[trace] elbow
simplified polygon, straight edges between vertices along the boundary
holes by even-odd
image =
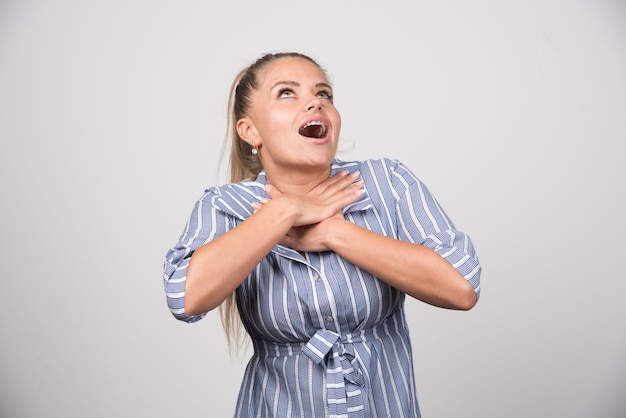
[[[475,265],[472,270],[467,276],[463,276],[462,286],[457,294],[457,299],[456,301],[458,310],[469,311],[477,304],[479,298],[480,278],[481,269],[480,265]]]
[[[190,298],[189,295],[193,295],[193,292],[191,293],[186,290],[184,281],[179,281],[175,282],[166,282],[165,288],[166,292],[166,301],[170,311],[176,319],[185,322],[195,322],[203,318],[208,309],[203,310],[199,302],[195,301],[193,297]]]
[[[467,289],[466,289],[460,294],[456,303],[456,310],[468,311],[472,309],[477,303],[477,295],[475,291],[470,284]]]
[[[220,304],[211,303],[211,301],[207,299],[202,299],[194,297],[193,293],[186,292],[184,304],[184,308],[186,315],[190,316],[194,316],[203,315],[216,308]]]
[[[186,297],[185,300],[184,306],[184,310],[186,315],[191,316],[200,315],[201,311],[198,306],[198,304],[193,302],[190,298]]]
[[[233,296],[231,290],[229,293],[228,289],[222,289],[209,286],[205,283],[200,287],[194,286],[194,282],[188,280],[185,291],[184,305],[184,309],[187,315],[192,316],[199,315],[203,315],[219,307],[229,296]]]
[[[464,287],[457,297],[457,300],[455,301],[456,309],[462,311],[468,311],[474,307],[478,301],[478,296],[472,285],[466,282]]]
[[[183,297],[172,298],[168,296],[168,307],[174,318],[183,322],[192,323],[198,321],[204,317],[204,313],[193,314],[189,313],[185,308],[185,303]]]

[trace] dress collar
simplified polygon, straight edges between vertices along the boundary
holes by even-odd
[[[253,202],[257,202],[262,198],[270,198],[265,191],[267,180],[264,169],[262,170],[255,180],[245,180],[238,183],[232,183],[215,188],[217,196],[213,201],[213,206],[222,211],[243,220],[252,215],[253,211],[251,206]],[[364,185],[364,192],[359,198],[342,209],[343,213],[366,210],[372,207],[371,199]],[[331,176],[342,170],[347,170],[351,173],[360,169],[362,163],[358,162],[346,162],[335,159],[331,166]]]

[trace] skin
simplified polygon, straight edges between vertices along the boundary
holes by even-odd
[[[251,113],[237,122],[237,130],[242,139],[256,147],[268,179],[267,193],[271,197],[254,204],[254,214],[234,229],[197,249],[192,256],[187,272],[185,307],[188,316],[209,311],[220,305],[239,285],[276,244],[281,243],[302,252],[330,250],[407,294],[432,305],[451,309],[470,310],[476,303],[476,295],[471,285],[444,259],[429,248],[385,237],[346,221],[340,209],[355,200],[362,192],[362,185],[357,172],[354,176],[342,171],[329,179],[331,162],[336,152],[342,119],[332,101],[332,90],[322,71],[309,61],[299,58],[283,58],[269,64],[263,71],[259,88],[253,93]],[[306,138],[297,132],[309,120],[322,120],[328,126],[326,137],[319,139]],[[224,258],[235,262],[223,263]]]

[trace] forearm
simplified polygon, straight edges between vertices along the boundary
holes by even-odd
[[[271,250],[281,239],[293,224],[293,213],[288,206],[277,201],[267,204],[263,211],[255,213],[237,227],[198,248],[191,257],[187,273],[185,292],[185,310],[187,315],[194,315],[211,310],[220,305],[241,283],[255,267]]]
[[[413,297],[433,305],[445,308],[469,310],[476,304],[476,295],[474,289],[463,276],[445,259],[428,247],[386,237],[344,220],[338,219],[332,221],[327,238],[326,246],[354,264],[367,271],[401,291]]]

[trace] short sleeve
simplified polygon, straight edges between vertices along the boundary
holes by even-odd
[[[427,246],[436,252],[449,262],[472,286],[477,294],[480,295],[480,284],[481,266],[474,247],[469,235],[455,228],[454,224],[441,207],[424,183],[417,178],[405,165],[394,160],[390,170],[393,185],[398,197],[396,205],[398,235],[399,239]]]
[[[223,234],[230,229],[231,220],[225,213],[216,208],[213,202],[218,196],[214,190],[209,189],[195,204],[184,230],[177,243],[167,251],[163,267],[163,278],[167,303],[170,310],[177,319],[187,322],[195,322],[203,318],[205,314],[190,316],[186,315],[184,308],[185,302],[185,290],[187,269],[192,255],[197,248]]]

